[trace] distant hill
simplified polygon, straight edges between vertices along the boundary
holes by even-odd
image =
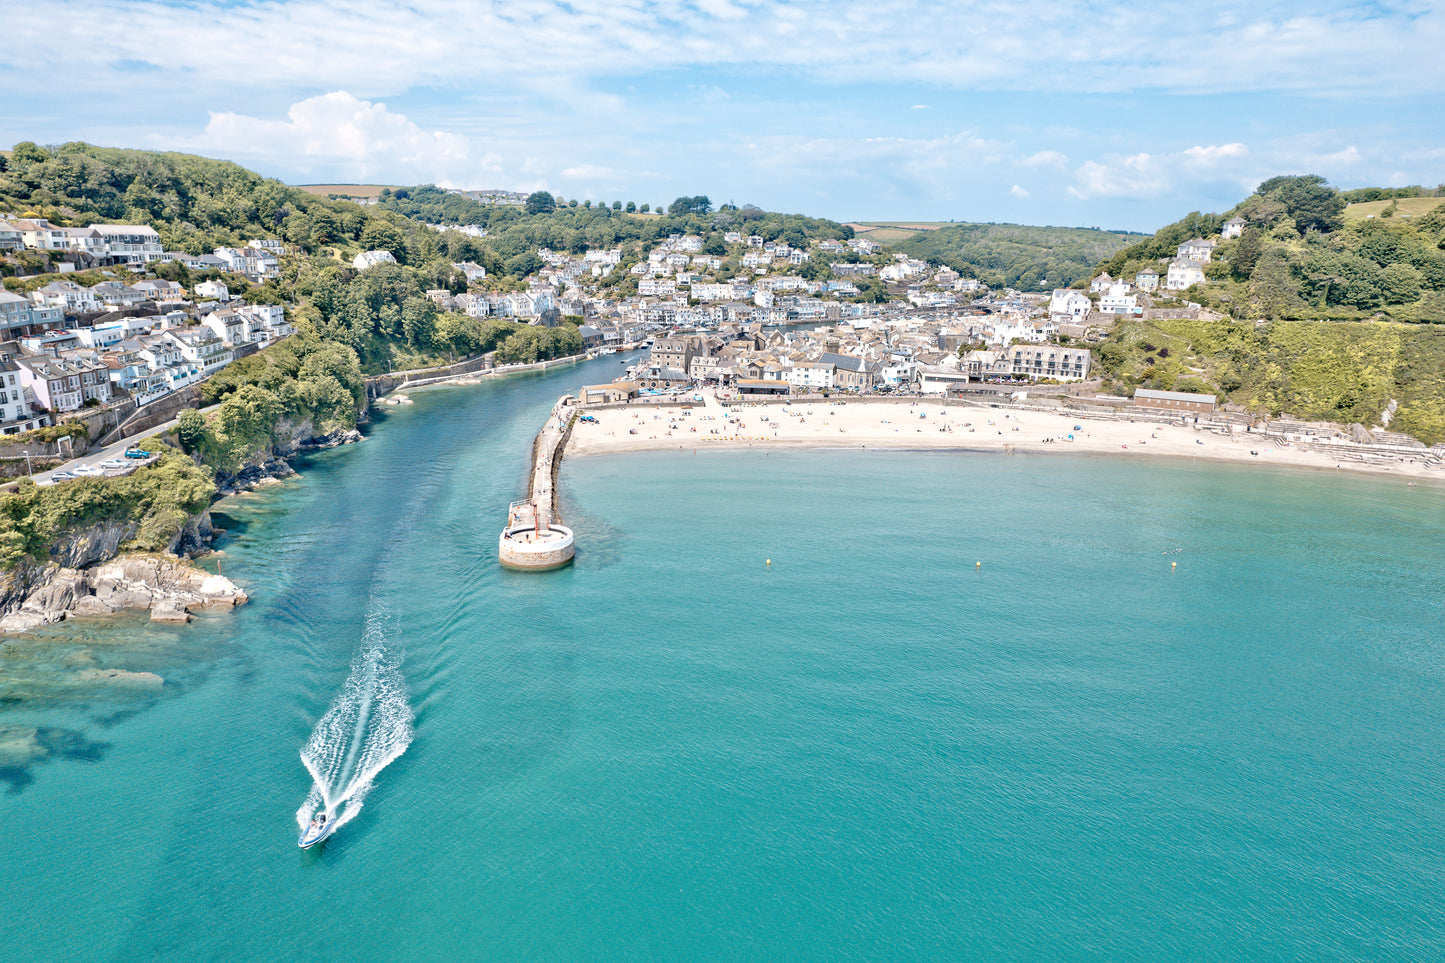
[[[890,246],[895,250],[932,263],[948,265],[968,277],[975,277],[994,287],[1011,287],[1028,291],[1067,287],[1089,277],[1094,265],[1144,236],[1086,228],[980,223],[945,223],[934,226],[904,221],[911,233]]]
[[[325,197],[350,198],[370,198],[379,196],[382,191],[394,187],[394,185],[322,184],[312,184],[308,185],[295,185],[299,190],[312,194]]]

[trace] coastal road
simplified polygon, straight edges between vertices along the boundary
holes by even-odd
[[[153,437],[173,428],[178,424],[179,416],[153,428],[144,430],[98,450],[92,450],[85,455],[74,459],[52,469],[31,475],[37,485],[48,485],[56,483],[52,477],[55,473],[71,469],[80,465],[97,465],[101,462],[114,457],[122,457],[125,450],[134,447],[144,447],[140,444],[144,439]],[[200,410],[203,415],[213,411],[219,405],[213,405]]]

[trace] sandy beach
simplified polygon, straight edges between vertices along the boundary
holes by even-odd
[[[920,399],[914,404],[848,400],[722,406],[710,395],[701,406],[644,405],[590,411],[597,423],[577,422],[566,450],[572,456],[647,450],[761,448],[855,448],[956,450],[1108,454],[1123,457],[1164,456],[1327,470],[1365,471],[1445,482],[1445,470],[1427,467],[1420,458],[1372,452],[1368,463],[1294,444],[1282,445],[1260,434],[1238,431],[1230,435],[1184,425],[1092,419],[1078,414],[949,404]]]

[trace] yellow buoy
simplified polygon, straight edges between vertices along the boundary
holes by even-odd
[[[1177,562],[1171,562],[1171,569],[1176,569],[1177,567]]]
[[[771,563],[771,559],[767,559],[766,561],[766,565],[770,567]]]
[[[976,569],[982,568],[981,567],[981,561],[977,562],[976,563]]]

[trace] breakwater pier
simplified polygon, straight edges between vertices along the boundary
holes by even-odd
[[[575,553],[575,541],[573,531],[562,524],[556,494],[556,481],[562,453],[572,429],[572,420],[577,411],[577,398],[565,394],[553,407],[545,424],[534,440],[528,486],[529,498],[510,504],[506,524],[499,538],[499,561],[506,567],[532,571],[555,569],[570,563]]]

